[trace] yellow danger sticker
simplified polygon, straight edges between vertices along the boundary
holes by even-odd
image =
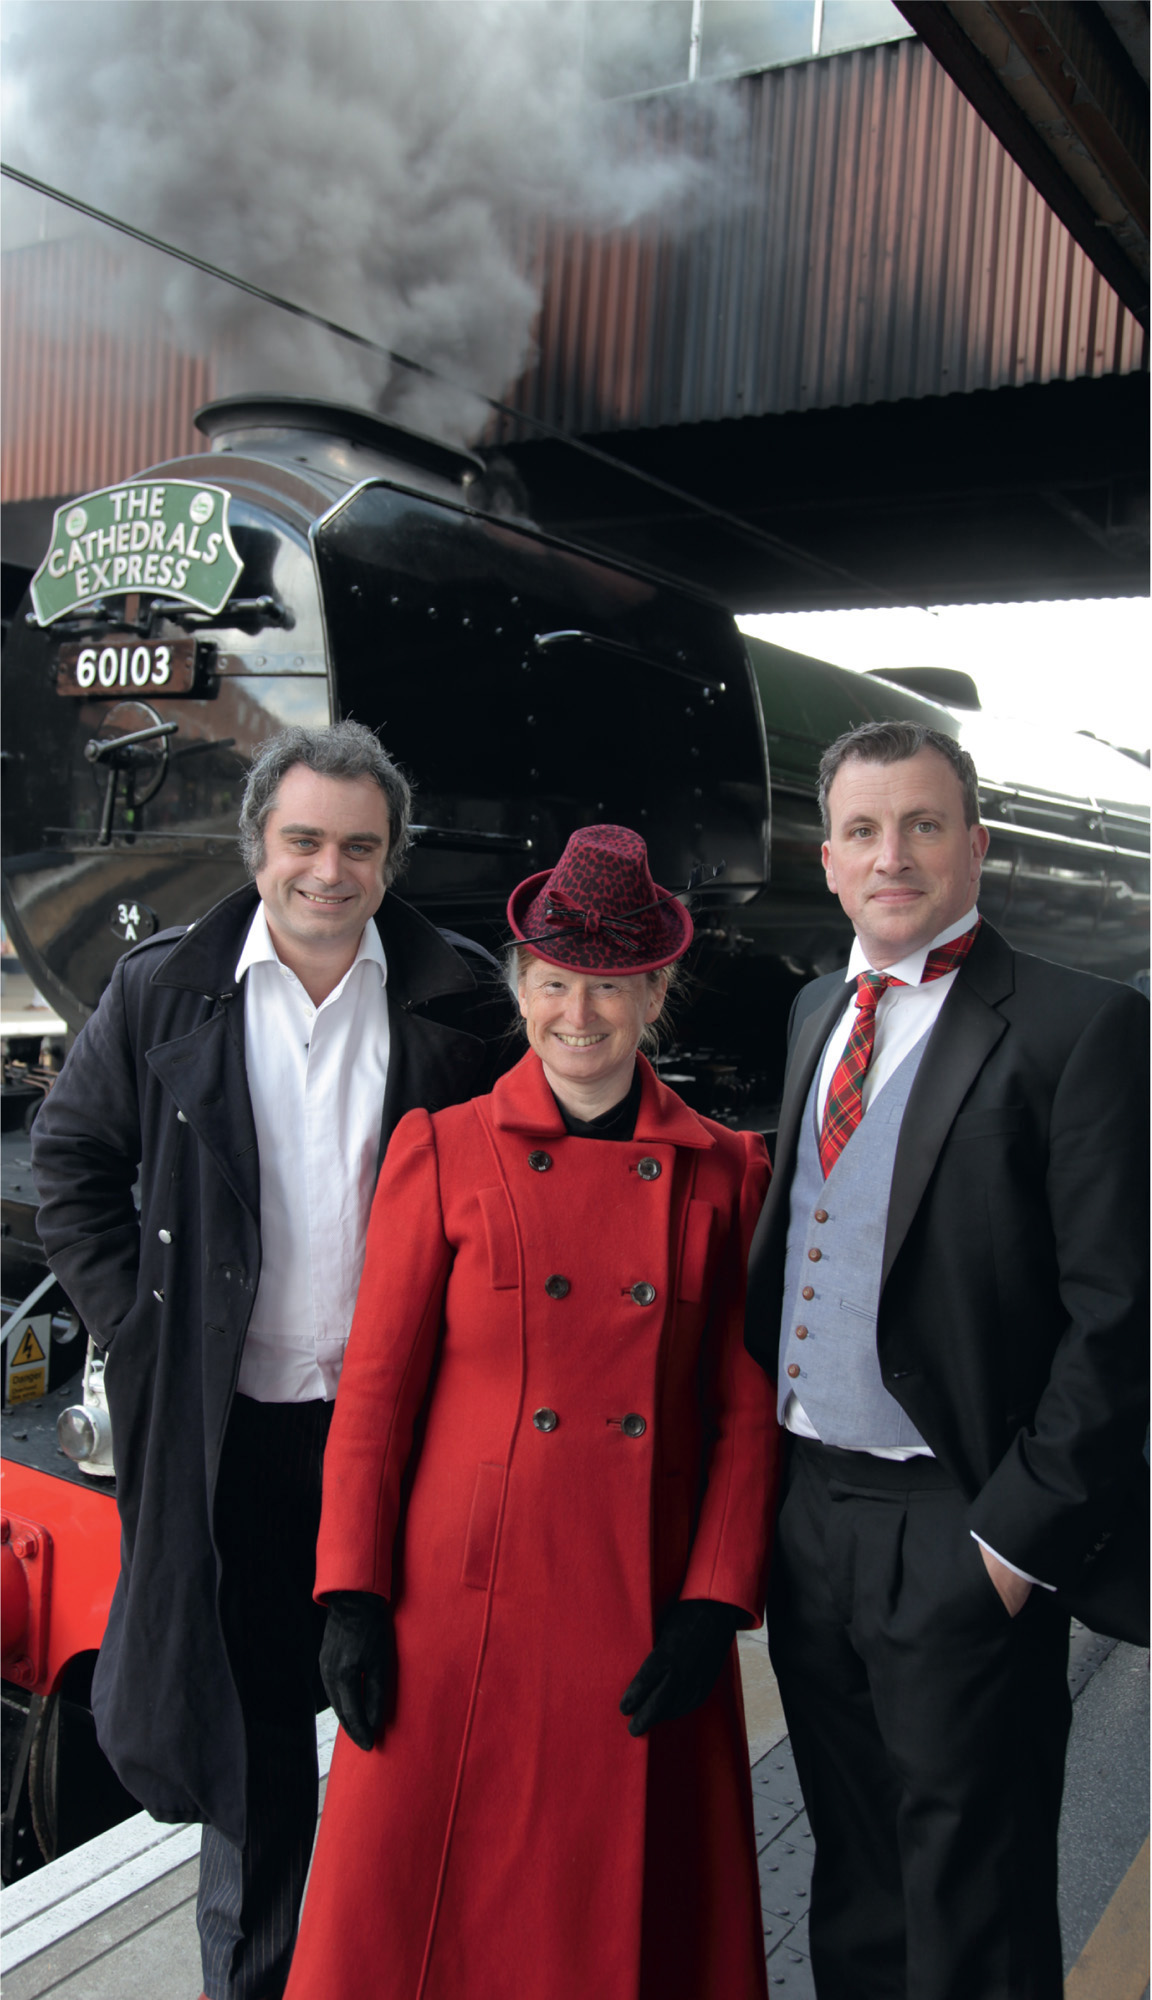
[[[7,1401],[11,1407],[42,1399],[46,1392],[46,1367],[42,1365],[23,1368],[18,1371],[14,1368],[9,1372]]]
[[[17,1348],[10,1361],[10,1369],[22,1368],[34,1363],[43,1363],[46,1358],[45,1351],[37,1337],[32,1325],[28,1324]]]

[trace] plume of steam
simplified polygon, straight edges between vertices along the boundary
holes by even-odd
[[[530,360],[539,280],[522,251],[541,217],[603,230],[683,208],[706,184],[708,144],[681,154],[620,140],[620,110],[597,94],[616,65],[667,34],[675,8],[562,0],[53,0],[15,0],[7,14],[7,156],[15,164],[145,229],[445,373],[460,389],[430,383],[175,265],[145,258],[150,298],[161,297],[187,348],[212,347],[221,391],[277,389],[371,404],[410,426],[457,440],[477,433],[486,414],[472,392],[499,395]],[[705,120],[723,126],[723,97],[711,90]],[[127,285],[121,302],[129,313],[138,303]]]

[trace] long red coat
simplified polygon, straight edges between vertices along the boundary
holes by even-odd
[[[741,1341],[745,1258],[768,1176],[762,1140],[700,1119],[644,1065],[641,1107],[631,1143],[568,1137],[536,1056],[530,1052],[487,1099],[402,1121],[389,1148],[372,1215],[366,1265],[327,1452],[316,1591],[371,1590],[393,1601],[398,1653],[397,1709],[372,1753],[338,1740],[287,2000],[763,2000],[765,1979],[747,1753],[735,1651],[704,1707],[642,1739],[630,1738],[618,1699],[649,1650],[662,1611],[678,1596],[726,1600],[759,1622],[776,1454],[773,1397]]]

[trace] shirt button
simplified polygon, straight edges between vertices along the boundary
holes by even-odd
[[[161,1228],[158,1232],[158,1237],[161,1242],[166,1245],[170,1245],[173,1240],[171,1232],[165,1228]]]
[[[821,1260],[822,1254],[819,1249],[813,1248],[807,1252],[809,1260],[815,1262]]]
[[[658,1161],[650,1157],[645,1157],[639,1161],[637,1171],[640,1178],[646,1181],[653,1181],[660,1177],[662,1169]]]
[[[630,1289],[630,1295],[635,1302],[642,1306],[649,1306],[656,1300],[656,1288],[648,1282],[639,1282],[632,1285]]]
[[[799,1340],[805,1340],[808,1336],[808,1330],[806,1326],[800,1325],[795,1328],[795,1337]]]
[[[164,1294],[163,1290],[153,1289],[152,1297],[159,1303],[164,1303]]]
[[[188,1121],[186,1116],[182,1110],[178,1110],[176,1115],[178,1122],[186,1124]]]
[[[798,1364],[794,1363],[788,1365],[787,1369],[787,1373],[789,1377],[794,1379],[800,1375],[800,1369]]]
[[[637,1413],[628,1413],[622,1420],[622,1429],[625,1435],[631,1438],[638,1438],[644,1434],[647,1428],[645,1419]]]
[[[563,1275],[553,1274],[545,1282],[545,1290],[548,1296],[554,1299],[564,1299],[570,1291],[570,1283]]]
[[[807,1301],[814,1299],[814,1288],[811,1286],[805,1286],[802,1291],[802,1297]]]
[[[554,1410],[545,1407],[539,1409],[534,1413],[532,1421],[535,1428],[544,1433],[549,1433],[555,1430],[558,1424],[558,1416]]]
[[[547,1172],[553,1164],[551,1156],[545,1151],[534,1151],[528,1155],[528,1163],[531,1169],[539,1173]]]
[[[828,1220],[828,1212],[819,1207],[814,1213],[814,1218],[817,1223],[822,1224]]]

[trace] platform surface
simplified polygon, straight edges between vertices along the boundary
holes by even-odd
[[[161,1827],[143,1814],[3,1892],[0,1907],[5,1937],[1,2000],[195,2000],[201,1989],[194,1909],[198,1864],[198,1829]],[[1148,2000],[1148,1789],[1149,1655],[1139,1649],[1102,1640],[1078,1627],[1074,1629],[1069,1676],[1075,1702],[1061,1840],[1061,1914],[1065,1946],[1066,2000]],[[770,2000],[815,2000],[806,1936],[812,1843],[763,1633],[741,1635],[740,1648],[749,1736]],[[326,1770],[336,1728],[329,1711],[317,1721],[322,1768]]]

